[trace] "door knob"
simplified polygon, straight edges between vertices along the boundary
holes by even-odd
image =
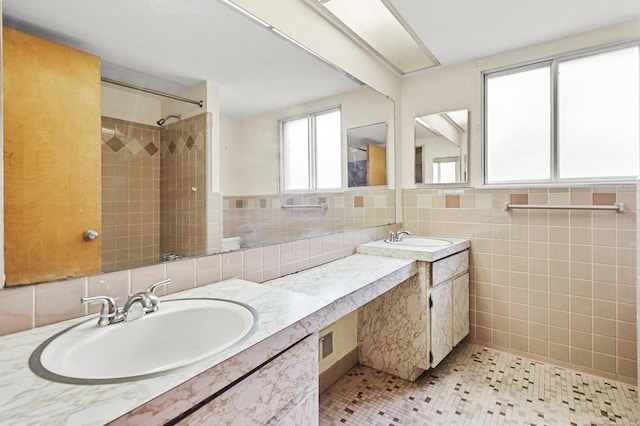
[[[99,233],[96,231],[92,229],[88,229],[90,230],[85,231],[83,235],[83,239],[88,242],[90,242],[94,241],[99,237]]]

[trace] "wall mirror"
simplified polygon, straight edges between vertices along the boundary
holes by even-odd
[[[10,231],[21,233],[20,223],[5,216],[6,269],[13,261],[18,270],[39,273],[7,280],[7,285],[32,283],[123,269],[257,245],[264,245],[356,228],[395,222],[395,198],[384,190],[364,194],[340,191],[333,194],[280,194],[278,186],[278,120],[305,111],[340,105],[343,112],[343,128],[353,128],[374,122],[386,122],[393,127],[393,103],[384,96],[280,36],[272,28],[241,13],[226,1],[114,0],[106,7],[99,0],[5,0],[2,4],[4,26],[95,56],[89,78],[98,84],[98,94],[86,95],[86,91],[35,75],[28,77],[60,90],[44,115],[46,92],[39,93],[38,106],[23,104],[23,109],[40,118],[32,127],[49,131],[56,122],[64,139],[81,141],[76,148],[59,149],[60,169],[75,170],[75,161],[96,161],[91,176],[44,175],[38,178],[47,184],[34,192],[59,194],[67,181],[79,181],[84,191],[75,195],[76,202],[65,211],[60,205],[34,206],[32,218],[44,218],[43,224],[34,227],[37,237],[21,237],[34,243],[17,257],[8,243]],[[62,107],[63,100],[75,99],[80,103],[99,100],[98,113],[90,113],[89,137],[75,137],[82,123]],[[66,76],[72,82],[79,78],[65,53],[56,52],[52,74]],[[51,213],[63,209],[72,230],[66,229]],[[101,236],[91,244],[83,240],[84,230],[95,229]],[[39,245],[58,256],[44,259],[31,251]],[[123,86],[119,83],[181,97],[177,100]],[[323,205],[329,208],[310,209],[285,209],[282,205]],[[18,180],[26,176],[13,155],[13,170]],[[5,125],[12,106],[5,91]],[[72,248],[58,249],[58,240],[71,240]],[[11,210],[12,200],[5,190],[5,211]],[[82,252],[90,260],[81,266],[77,260]],[[62,146],[45,139],[40,145]],[[32,182],[19,186],[33,192]],[[89,192],[100,197],[89,202]],[[10,182],[5,168],[5,188]],[[46,243],[41,235],[54,237]]]
[[[355,128],[347,129],[347,149],[348,183],[348,187],[386,185],[387,181],[386,168],[386,153],[387,127],[386,123],[378,123]]]
[[[468,158],[468,129],[469,113],[467,109],[462,109],[431,114],[416,117],[414,125],[415,143],[415,183],[442,184],[467,183]]]

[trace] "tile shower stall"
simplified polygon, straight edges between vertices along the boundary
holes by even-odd
[[[102,212],[103,236],[102,271],[111,271],[130,268],[160,261],[166,255],[174,255],[178,257],[205,254],[220,233],[220,215],[208,214],[221,205],[219,193],[207,198],[206,177],[206,150],[208,114],[202,114],[160,127],[146,125],[102,116]]]

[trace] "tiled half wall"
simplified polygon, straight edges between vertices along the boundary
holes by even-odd
[[[404,228],[421,235],[459,237],[471,239],[470,323],[472,341],[578,369],[635,383],[637,374],[636,325],[636,220],[635,186],[529,189],[457,189],[445,190],[417,189],[403,191]],[[625,203],[625,211],[516,210],[506,211],[503,206],[508,202],[519,204],[543,204],[580,205]]]
[[[395,222],[395,190],[388,189],[351,191],[343,193],[325,193],[316,196],[302,195],[285,195],[245,197],[223,196],[223,212],[224,216],[223,233],[224,237],[240,237],[244,246],[250,246],[270,244],[328,233],[383,225]],[[284,209],[280,206],[314,205],[325,204],[328,208],[302,208]]]

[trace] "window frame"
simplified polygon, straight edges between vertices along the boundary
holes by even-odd
[[[563,62],[634,47],[640,49],[640,39],[634,39],[629,41],[598,46],[546,57],[521,63],[483,71],[481,73],[481,186],[491,188],[528,187],[556,187],[623,184],[631,184],[636,182],[637,176],[624,177],[576,178],[559,178],[558,173],[559,168],[557,108],[558,102],[558,65]],[[488,128],[487,124],[488,110],[487,81],[490,76],[501,76],[550,66],[550,98],[551,102],[550,109],[550,179],[540,180],[510,181],[488,182],[488,157]]]
[[[333,192],[343,191],[345,175],[344,168],[344,124],[341,104],[320,109],[310,111],[279,119],[278,122],[279,146],[280,194],[289,194]],[[337,110],[340,114],[340,186],[333,188],[317,188],[317,162],[316,139],[316,117],[320,115],[336,112]],[[284,127],[285,123],[301,119],[304,118],[309,119],[308,136],[308,146],[309,188],[303,189],[285,189],[285,170]]]

